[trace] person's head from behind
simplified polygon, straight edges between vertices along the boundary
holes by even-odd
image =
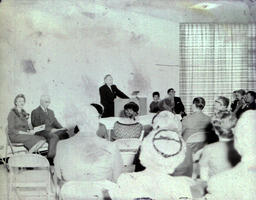
[[[98,130],[99,124],[99,115],[97,111],[94,106],[88,105],[83,105],[79,106],[79,107],[72,104],[73,105],[71,105],[64,109],[64,115],[66,123],[66,125],[68,128],[75,127],[77,124],[80,133],[89,136],[96,136],[96,131]]]
[[[160,98],[160,93],[156,91],[152,93],[153,100],[154,102],[158,102]]]
[[[255,102],[256,97],[256,93],[253,91],[248,91],[246,94],[246,95],[245,99],[246,103],[250,104],[254,102]]]
[[[235,114],[230,111],[221,111],[217,114],[219,115],[212,121],[213,127],[215,129],[215,133],[221,138],[226,139],[233,139],[233,128],[235,127],[237,120]]]
[[[200,111],[204,109],[205,105],[205,101],[204,98],[200,97],[197,97],[193,99],[192,106],[192,112]]]
[[[184,141],[179,134],[174,131],[163,129],[158,130],[153,130],[143,141],[141,147],[141,153],[139,158],[143,166],[147,169],[166,174],[171,174],[175,171],[176,167],[182,163],[185,157],[186,146]]]
[[[241,89],[240,89],[236,91],[236,97],[239,101],[243,99],[246,93],[245,90]]]
[[[234,130],[234,141],[235,147],[238,152],[242,157],[242,160],[251,159],[256,158],[256,153],[255,155],[256,149],[256,111],[254,110],[248,110],[242,114],[237,123]]]
[[[166,129],[177,132],[177,133],[181,134],[182,129],[182,125],[180,121],[177,117],[176,115],[169,111],[161,111],[154,116],[152,120],[152,125],[154,130],[165,129]]]
[[[219,96],[214,102],[214,111],[217,112],[227,110],[229,104],[229,100],[228,98],[223,96]]]
[[[124,105],[124,113],[126,117],[133,119],[136,119],[134,118],[138,115],[139,107],[135,102],[130,102]]]
[[[100,119],[103,113],[103,107],[101,105],[94,103],[89,104],[94,107],[97,111],[99,115],[99,117]]]
[[[48,95],[42,95],[40,98],[40,105],[45,109],[47,109],[49,106],[51,102],[50,96]]]
[[[24,107],[26,100],[24,95],[23,94],[19,94],[15,97],[14,102],[14,104],[17,109],[22,109]]]
[[[113,79],[111,75],[109,74],[107,74],[104,78],[104,83],[108,85],[109,86],[113,85]]]
[[[168,96],[172,98],[175,97],[175,93],[176,93],[174,89],[172,88],[168,89],[167,92]]]

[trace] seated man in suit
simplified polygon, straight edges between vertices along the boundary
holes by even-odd
[[[185,141],[192,135],[198,132],[210,132],[212,128],[211,123],[211,118],[207,115],[203,113],[203,110],[205,106],[205,102],[204,98],[200,97],[197,97],[193,99],[192,108],[192,114],[189,115],[183,118],[182,123],[182,134],[183,138]]]
[[[48,158],[52,158],[55,156],[56,146],[59,139],[65,139],[69,138],[69,136],[67,132],[67,129],[62,127],[55,117],[54,112],[50,109],[48,107],[50,104],[50,97],[47,95],[42,95],[40,99],[40,106],[33,110],[31,114],[31,122],[33,127],[42,126],[40,125],[45,125],[45,130],[36,133],[36,135],[42,136],[42,137],[46,138],[47,141],[49,145],[48,146]]]
[[[171,88],[167,90],[168,97],[164,99],[159,102],[159,107],[160,111],[167,110],[168,110],[176,114],[180,114],[182,117],[186,116],[185,109],[183,104],[180,98],[181,97],[175,97],[175,90],[172,88]]]
[[[255,101],[256,97],[256,93],[253,91],[248,91],[244,97],[244,102],[245,102],[243,106],[240,107],[237,113],[236,112],[238,119],[241,115],[241,114],[248,110],[256,110],[256,103]]]

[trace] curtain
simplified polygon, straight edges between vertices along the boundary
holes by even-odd
[[[228,24],[186,23],[182,23],[180,26],[180,94],[187,112],[191,112],[191,106],[193,98],[199,96],[203,97],[206,101],[206,105],[204,110],[207,114],[211,115],[213,111],[213,104],[216,97],[221,95],[230,98],[233,91],[239,89],[256,90],[256,57],[255,53],[256,49],[256,28],[255,24]]]

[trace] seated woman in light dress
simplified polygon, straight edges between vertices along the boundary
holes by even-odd
[[[8,135],[11,142],[16,143],[23,143],[24,145],[31,153],[36,151],[45,143],[45,139],[43,137],[34,135],[34,131],[29,128],[28,122],[29,114],[23,109],[26,100],[24,94],[20,94],[15,97],[14,102],[15,107],[9,112],[8,119]]]
[[[92,181],[105,180],[116,181],[120,174],[123,166],[123,162],[118,148],[115,144],[97,136],[96,134],[99,124],[98,112],[93,106],[80,106],[79,108],[75,106],[71,106],[64,111],[68,114],[65,115],[67,127],[78,126],[79,132],[74,136],[68,139],[60,141],[57,146],[56,155],[54,161],[55,169],[57,177],[65,182],[66,181]]]
[[[219,138],[219,142],[212,143],[204,147],[201,158],[199,162],[200,170],[200,178],[206,181],[212,176],[226,170],[231,168],[237,164],[240,160],[240,156],[235,149],[233,143],[233,132],[232,130],[235,126],[237,121],[236,117],[232,112],[228,111],[221,111],[216,116],[212,122],[214,127],[215,131]]]
[[[115,122],[113,130],[111,134],[111,140],[115,141],[114,140],[126,138],[139,138],[141,135],[143,128],[142,123],[141,125],[138,121],[137,123],[137,117],[139,109],[139,107],[136,103],[132,102],[130,102],[124,105],[124,117],[120,118],[119,121]]]
[[[184,160],[186,151],[186,146],[184,141],[178,133],[164,129],[160,130],[153,130],[142,142],[140,158],[141,164],[147,168],[143,172],[138,172],[121,174],[117,181],[118,189],[110,194],[113,199],[125,199],[148,198],[160,200],[173,199],[178,199],[181,197],[185,197],[192,198],[191,188],[195,183],[192,179],[184,176],[175,177],[168,175],[173,173],[178,165]]]
[[[207,194],[205,200],[221,200],[225,199],[230,200],[252,200],[256,199],[256,166],[256,136],[255,132],[256,128],[256,111],[250,110],[242,114],[238,121],[234,130],[234,144],[235,148],[241,156],[241,160],[236,166],[231,169],[222,172],[213,176],[209,179],[208,184],[207,190],[209,194]]]

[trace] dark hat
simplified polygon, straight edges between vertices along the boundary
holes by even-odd
[[[135,112],[137,113],[139,110],[139,106],[134,102],[130,102],[124,105],[124,107],[125,111],[127,109],[131,109]]]

